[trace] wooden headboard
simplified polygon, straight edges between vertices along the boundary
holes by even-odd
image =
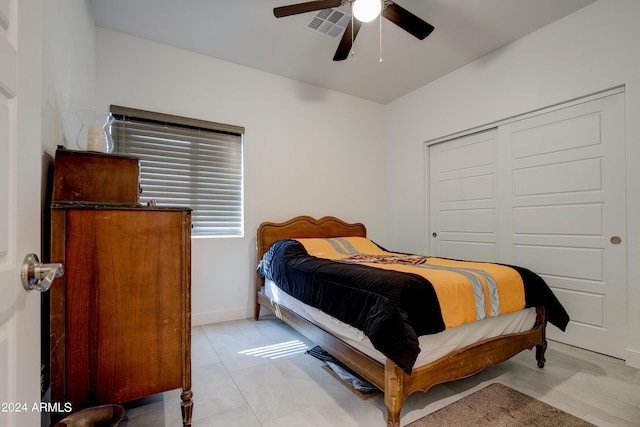
[[[328,237],[366,237],[366,227],[361,223],[347,223],[335,217],[327,216],[317,219],[307,216],[299,216],[282,223],[264,222],[258,227],[256,236],[257,256],[257,262],[259,262],[263,255],[275,241],[286,239],[293,238]]]
[[[309,216],[299,216],[282,223],[264,222],[258,227],[256,235],[256,245],[257,255],[256,262],[259,263],[265,253],[274,242],[285,239],[294,238],[331,237],[366,237],[366,227],[361,223],[347,223],[333,216],[326,216],[319,219],[315,219]],[[263,283],[263,279],[256,274],[256,291],[259,291]]]

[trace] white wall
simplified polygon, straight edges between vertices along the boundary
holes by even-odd
[[[360,221],[366,224],[372,239],[383,239],[385,222],[384,196],[380,193],[384,186],[383,109],[381,105],[197,54],[99,27],[97,32],[96,109],[107,111],[112,104],[244,126],[245,234],[243,238],[192,238],[192,309],[194,325],[248,317],[253,315],[253,284],[255,264],[255,230],[262,221],[281,221],[302,214],[318,217],[331,214],[348,221]]]
[[[640,367],[640,265],[637,261],[640,257],[640,169],[636,166],[640,161],[640,58],[638,51],[640,28],[637,21],[640,16],[640,2],[636,0],[600,0],[595,3],[405,96],[387,105],[385,111],[387,189],[386,205],[388,210],[390,247],[412,252],[428,253],[428,238],[426,234],[425,191],[423,152],[425,142],[625,84],[627,179],[627,229],[629,293],[628,298],[629,328],[629,346],[627,363]],[[403,192],[391,191],[396,188],[404,188]]]
[[[81,123],[74,112],[83,109],[94,109],[95,67],[95,24],[88,0],[47,0],[42,2],[43,8],[43,150],[53,156],[57,145],[65,145],[69,148],[75,148],[75,138],[81,127]]]

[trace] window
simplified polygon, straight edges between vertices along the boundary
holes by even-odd
[[[141,203],[155,200],[158,206],[190,206],[193,210],[192,220],[193,224],[192,236],[243,236],[243,127],[228,125],[116,106],[111,106],[111,114],[116,118],[110,129],[115,145],[115,153],[131,155],[140,158],[141,178]]]

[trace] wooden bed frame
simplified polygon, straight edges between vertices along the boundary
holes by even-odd
[[[546,317],[544,307],[538,307],[535,324],[530,331],[505,335],[480,341],[453,352],[424,366],[414,369],[409,376],[393,362],[388,359],[384,365],[345,343],[320,327],[273,301],[263,294],[264,279],[256,273],[256,293],[254,317],[258,321],[261,306],[268,308],[279,318],[294,328],[383,391],[387,413],[388,427],[400,427],[400,411],[404,401],[411,393],[419,390],[425,392],[434,385],[470,376],[488,367],[501,363],[525,349],[532,349],[535,345],[537,363],[540,368],[544,367],[547,342],[545,337]],[[282,223],[265,222],[258,227],[256,236],[257,262],[261,260],[263,255],[275,241],[289,238],[366,236],[366,227],[360,223],[348,224],[337,218],[328,216],[317,220],[308,216],[300,216]]]

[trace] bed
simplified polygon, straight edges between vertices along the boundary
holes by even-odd
[[[564,330],[569,319],[565,311],[539,276],[522,269],[539,286],[544,287],[543,297],[530,298],[536,304],[504,315],[496,315],[480,321],[467,323],[441,331],[442,325],[436,327],[408,325],[412,317],[411,306],[401,310],[386,305],[382,311],[391,313],[388,321],[372,321],[361,316],[352,323],[350,319],[343,319],[341,310],[349,313],[362,311],[359,305],[337,310],[317,305],[312,291],[296,295],[288,282],[305,281],[297,277],[290,278],[275,274],[283,268],[273,266],[282,255],[307,251],[301,246],[336,239],[347,242],[368,245],[365,226],[360,223],[348,223],[330,216],[317,219],[307,216],[299,216],[283,223],[265,222],[258,227],[256,240],[258,267],[256,271],[255,289],[256,293],[254,319],[259,320],[261,306],[265,307],[361,376],[383,391],[389,427],[400,425],[400,414],[404,400],[415,391],[426,391],[434,385],[470,376],[489,366],[503,362],[523,350],[535,347],[537,365],[544,368],[546,347],[545,330],[551,312],[551,323]],[[314,265],[317,261],[321,267],[350,268],[347,274],[359,274],[370,266],[354,265],[351,255],[346,262],[320,259],[303,259],[300,265]],[[342,306],[346,300],[364,304],[361,293],[339,298]],[[385,281],[396,278],[397,273],[384,270],[381,280]],[[407,301],[415,300],[417,294],[408,293]],[[370,323],[375,323],[382,333],[371,328]],[[265,274],[265,263],[269,263],[269,273]],[[335,294],[331,288],[326,294]]]

